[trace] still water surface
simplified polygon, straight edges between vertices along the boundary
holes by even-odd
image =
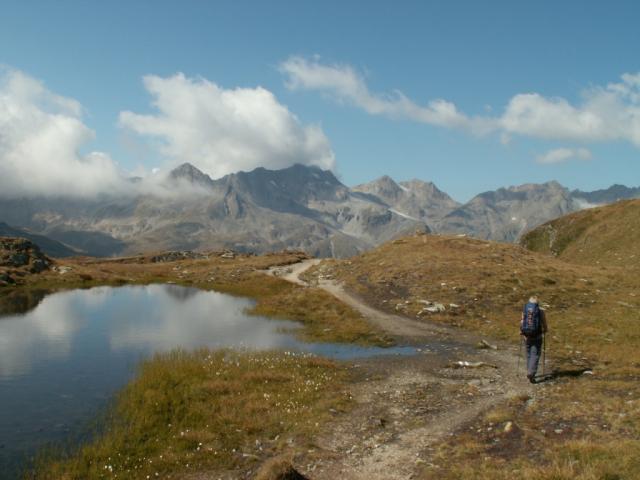
[[[340,359],[389,354],[411,354],[416,351],[408,346],[388,349],[355,347],[351,345],[303,343],[290,334],[298,323],[246,315],[245,310],[254,304],[248,299],[173,285],[148,285],[150,286],[103,287],[22,298],[0,301],[0,478],[14,478],[19,467],[40,448],[51,442],[75,442],[86,432],[89,423],[117,390],[130,380],[139,361],[155,353],[177,348],[220,347],[263,349],[279,348],[309,352]]]

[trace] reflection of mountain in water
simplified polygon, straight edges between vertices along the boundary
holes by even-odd
[[[175,285],[165,285],[164,290],[169,296],[179,301],[183,302],[193,297],[201,291],[196,288],[192,288]]]
[[[13,291],[1,294],[0,295],[0,319],[1,321],[4,315],[13,315],[26,313],[35,308],[49,292],[45,290],[28,290],[24,291]]]

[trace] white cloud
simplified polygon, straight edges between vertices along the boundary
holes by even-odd
[[[375,94],[371,93],[364,79],[355,69],[348,65],[333,64],[327,65],[320,63],[317,59],[309,60],[295,55],[280,64],[280,71],[287,76],[286,84],[291,90],[301,89],[325,91],[331,94],[340,101],[348,102],[363,109],[368,113],[376,115],[381,114],[396,118],[406,118],[420,122],[444,127],[459,128],[482,134],[494,129],[491,119],[467,116],[459,112],[454,104],[442,99],[431,100],[426,106],[420,106],[409,99],[401,92],[396,90],[391,94]]]
[[[94,138],[94,132],[82,122],[83,109],[77,101],[56,94],[46,89],[42,83],[20,71],[5,68],[0,71],[0,194],[5,196],[16,195],[58,195],[85,196],[116,189],[122,187],[123,182],[116,166],[109,156],[101,152],[79,153],[81,147]]]
[[[327,169],[334,168],[335,160],[330,143],[319,126],[303,126],[300,121],[267,90],[262,87],[225,89],[203,78],[191,79],[180,73],[166,78],[151,75],[144,77],[144,85],[153,98],[153,106],[157,108],[157,113],[145,115],[126,111],[120,113],[119,122],[121,126],[144,136],[160,140],[160,153],[177,163],[189,162],[215,178],[240,170],[250,170],[260,166],[277,169],[284,168],[296,163],[315,165]]]
[[[565,162],[573,159],[588,160],[592,158],[591,152],[587,149],[583,148],[578,148],[574,149],[568,148],[557,148],[549,151],[537,157],[536,162],[543,164],[555,164]]]
[[[455,104],[443,99],[434,99],[420,106],[398,91],[389,95],[371,93],[363,77],[352,66],[335,64],[323,64],[317,58],[312,60],[294,56],[281,63],[280,70],[286,77],[286,85],[291,89],[317,90],[328,93],[340,101],[351,103],[370,114],[404,118],[441,127],[462,129],[477,134],[499,133],[503,142],[515,135],[552,140],[565,140],[582,142],[613,141],[626,141],[640,147],[640,74],[622,74],[620,82],[592,88],[582,92],[582,103],[574,105],[564,98],[549,98],[536,93],[522,93],[512,97],[501,115],[470,116],[458,110]]]

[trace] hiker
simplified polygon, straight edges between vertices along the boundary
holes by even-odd
[[[527,377],[531,383],[535,383],[535,378],[543,346],[543,337],[547,330],[547,325],[545,313],[539,306],[537,296],[533,295],[530,298],[528,303],[524,305],[520,326],[521,335],[524,337],[524,341],[526,345],[527,371]]]

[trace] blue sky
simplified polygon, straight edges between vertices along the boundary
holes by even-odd
[[[640,85],[637,81],[640,7],[634,2],[565,1],[561,2],[468,1],[362,2],[305,1],[245,2],[144,2],[58,2],[2,1],[0,21],[0,64],[40,83],[48,93],[77,101],[83,113],[68,113],[94,134],[92,138],[74,139],[67,150],[80,150],[80,162],[93,152],[100,152],[127,171],[146,172],[188,160],[214,175],[261,164],[275,169],[300,156],[302,163],[332,164],[342,181],[351,186],[388,173],[397,180],[416,178],[430,180],[459,200],[502,186],[556,179],[570,188],[597,189],[616,183],[640,185]],[[226,96],[239,101],[237,87],[247,89],[242,111],[265,110],[245,128],[240,117],[227,126],[224,112],[218,116],[210,111]],[[187,114],[172,104],[171,96],[186,104],[212,101],[206,112]],[[280,118],[265,139],[259,131],[276,109]],[[181,128],[199,131],[187,140],[166,129]],[[206,83],[210,96],[190,95]],[[43,144],[28,150],[44,156],[48,148]],[[527,101],[523,115],[513,98]],[[260,86],[274,98],[258,95]],[[73,168],[73,158],[59,168]],[[267,153],[255,152],[268,142]],[[33,162],[53,162],[57,160],[36,158]],[[142,82],[147,75],[158,81]],[[211,131],[215,142],[206,138]]]

